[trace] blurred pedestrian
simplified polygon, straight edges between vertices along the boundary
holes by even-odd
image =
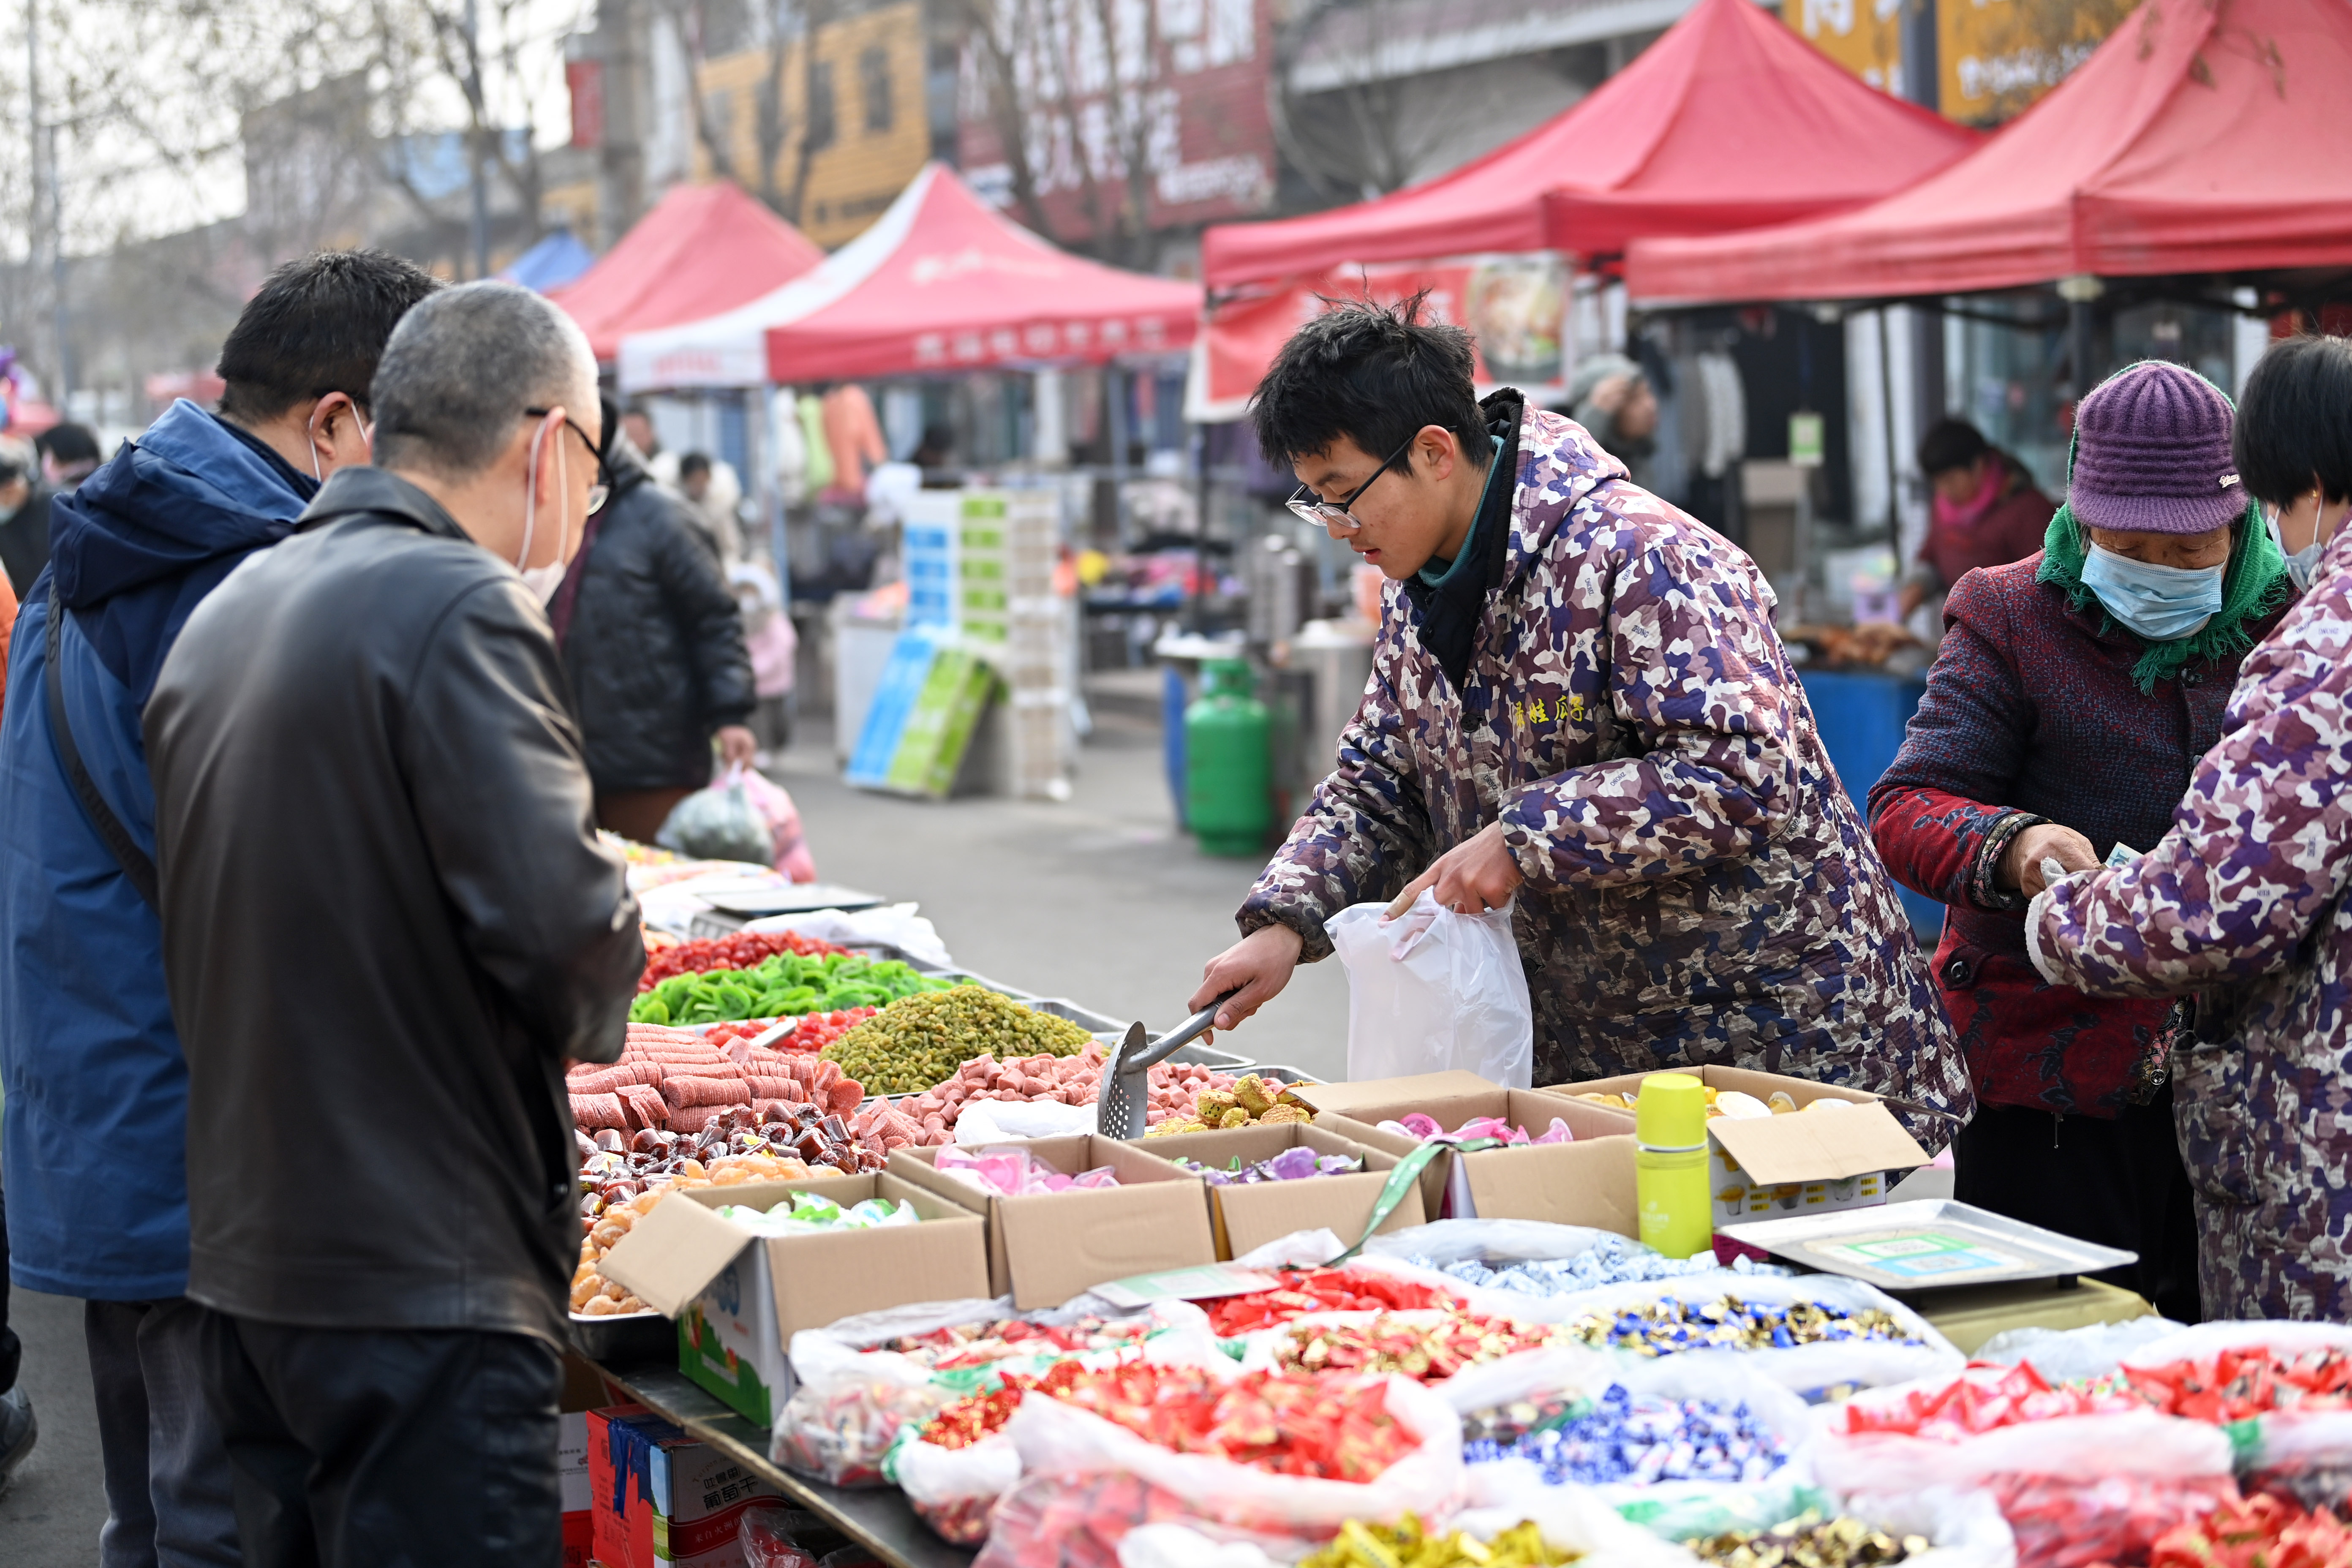
[[[1980,1108],[1954,1142],[1957,1198],[2011,1217],[2139,1254],[2115,1279],[2184,1322],[2200,1317],[2194,1219],[2165,1071],[2172,1003],[2150,997],[2093,998],[2043,980],[2030,961],[2021,915],[2051,858],[2071,870],[2094,866],[2119,844],[2135,849],[2163,835],[2200,758],[2222,733],[2229,691],[2249,648],[2279,623],[2293,595],[2284,561],[2231,483],[2231,411],[2221,391],[2179,365],[2146,362],[2096,387],[2081,405],[2068,507],[2049,528],[2050,552],[1960,576],[1944,605],[1948,632],[1900,752],[1870,793],[1872,836],[1896,879],[1948,906],[1934,971],[1971,1071]],[[2138,583],[2207,588],[2211,609],[2195,622],[2151,619]]]
[[[698,538],[709,548],[722,570],[744,559],[744,549],[740,526],[736,509],[741,499],[740,485],[730,465],[715,463],[709,455],[698,451],[683,454],[677,464],[677,489],[688,504],[683,514]]]
[[[196,1312],[184,1297],[189,1268],[185,1061],[166,986],[155,897],[154,810],[140,719],[166,654],[197,605],[255,552],[286,537],[324,476],[368,460],[369,381],[394,321],[436,284],[412,264],[376,252],[319,254],[277,268],[246,307],[223,346],[221,413],[182,400],[54,506],[55,562],[26,600],[12,647],[15,697],[0,718],[0,1069],[5,1087],[5,1156],[14,1279],[26,1288],[83,1299],[110,1514],[99,1552],[102,1568],[236,1562],[226,1458],[195,1382]]]
[[[544,605],[602,487],[594,360],[583,334],[560,310],[516,284],[478,281],[427,298],[395,330],[373,384],[378,468],[340,471],[304,513],[296,536],[240,571],[189,618],[145,712],[155,793],[166,972],[188,1058],[190,1210],[205,1387],[233,1462],[248,1568],[560,1562],[559,1405],[569,1282],[578,1257],[577,1163],[562,1079],[565,1061],[616,1058],[644,952],[622,865],[592,833],[590,786]]]
[[[1622,353],[1597,353],[1583,358],[1567,392],[1570,416],[1584,426],[1601,448],[1625,464],[1634,483],[1646,483],[1649,458],[1654,455],[1660,412],[1655,392],[1639,363]]]
[[[2112,997],[2194,997],[2194,1031],[2171,1056],[2177,1131],[2195,1194],[2200,1275],[2206,1311],[2218,1318],[2352,1320],[2352,1193],[2343,1179],[2352,1155],[2352,935],[2342,912],[2352,866],[2352,822],[2345,812],[2345,761],[2352,733],[2352,345],[2335,338],[2301,338],[2272,347],[2247,377],[2227,493],[2249,492],[2272,515],[2284,548],[2308,574],[2308,591],[2244,660],[2215,745],[2200,757],[2168,828],[2134,860],[2063,879],[2034,900],[2024,919],[2034,965],[2051,982]]]
[[[69,492],[100,465],[101,453],[96,435],[86,426],[73,422],[65,422],[51,427],[35,438],[41,456],[43,478],[54,491]]]
[[[20,603],[49,560],[52,490],[39,479],[37,455],[14,441],[0,440],[0,566]]]
[[[739,607],[717,559],[696,531],[684,501],[654,481],[625,435],[610,443],[605,457],[614,486],[557,597],[552,617],[582,730],[599,825],[627,838],[650,843],[677,803],[711,782],[714,737],[725,763],[751,765],[760,747],[748,723],[758,701]]]
[[[2041,492],[2021,462],[1989,443],[1973,424],[1949,417],[1932,426],[1919,442],[1916,461],[1932,491],[1929,530],[1897,595],[1897,618],[1906,620],[1931,597],[1948,593],[1969,571],[2020,562],[2040,551],[2056,503]]]

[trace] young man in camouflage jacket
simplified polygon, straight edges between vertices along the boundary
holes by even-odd
[[[1370,683],[1328,776],[1238,913],[1244,940],[1208,963],[1195,1007],[1233,991],[1215,1022],[1232,1028],[1282,989],[1297,963],[1330,953],[1324,921],[1349,905],[1430,888],[1441,905],[1472,914],[1509,902],[1534,1003],[1536,1085],[1710,1063],[1764,1068],[1887,1093],[1966,1116],[1973,1107],[1968,1077],[1906,916],[1855,807],[1839,783],[1771,620],[1774,596],[1753,563],[1716,533],[1633,484],[1581,427],[1506,390],[1477,403],[1467,333],[1417,322],[1412,307],[1336,309],[1300,329],[1259,387],[1253,414],[1262,448],[1304,481],[1293,509],[1322,524],[1390,578]],[[1949,1140],[1949,1123],[1913,1122],[1932,1147]]]

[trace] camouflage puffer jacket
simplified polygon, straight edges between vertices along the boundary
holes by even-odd
[[[2031,905],[2025,923],[2032,962],[2046,978],[2108,996],[2199,994],[2195,1045],[2173,1053],[2175,1119],[2198,1209],[2202,1310],[2212,1318],[2352,1320],[2352,916],[2345,897],[2352,874],[2352,529],[2330,543],[2304,597],[2242,663],[2220,742],[2200,761],[2168,833],[2137,861],[2062,880]]]
[[[1391,899],[1435,857],[1499,820],[1524,877],[1515,923],[1536,1012],[1536,1085],[1668,1067],[1726,1063],[1850,1085],[1969,1115],[1969,1080],[1913,932],[1882,862],[1825,753],[1804,694],[1772,626],[1773,594],[1746,554],[1678,510],[1631,484],[1624,468],[1566,417],[1532,409],[1522,419],[1506,568],[1487,601],[1464,687],[1456,691],[1422,639],[1412,603],[1391,584],[1365,698],[1341,741],[1339,760],[1238,914],[1244,933],[1277,921],[1300,931],[1308,961],[1332,951],[1322,923],[1350,903]],[[1949,1141],[1948,1123],[1911,1122],[1931,1149]]]

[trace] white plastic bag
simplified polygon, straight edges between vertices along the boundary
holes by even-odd
[[[763,866],[772,865],[776,849],[772,826],[751,798],[739,766],[715,783],[685,797],[675,806],[656,835],[656,844],[677,853],[700,858],[739,861]]]
[[[2084,1380],[2115,1373],[2123,1359],[2183,1331],[2184,1325],[2156,1315],[2109,1324],[2095,1324],[2064,1331],[2032,1327],[2005,1331],[1988,1341],[1972,1354],[1973,1361],[2009,1365],[2030,1363],[2040,1374],[2052,1383]]]
[[[1858,1496],[1847,1500],[1853,1514],[1892,1534],[1925,1536],[1930,1543],[1929,1552],[1906,1559],[1904,1568],[2017,1568],[2018,1552],[2015,1536],[1994,1499],[1983,1491],[1937,1486],[1895,1496]]]
[[[1513,931],[1510,907],[1470,917],[1440,908],[1426,889],[1403,917],[1389,922],[1383,904],[1360,904],[1339,911],[1325,926],[1349,977],[1350,996],[1347,1078],[1355,1081],[1463,1068],[1510,1089],[1532,1086],[1533,1022],[1529,991]]]
[[[962,1448],[947,1448],[920,1440],[912,1428],[904,1431],[885,1461],[885,1473],[901,1489],[918,1516],[943,1539],[956,1545],[977,1546],[988,1534],[988,1515],[996,1500],[1022,1478],[1021,1455],[1002,1431]]]
[[[951,959],[932,922],[919,914],[919,904],[908,902],[850,912],[834,909],[767,916],[745,923],[745,931],[759,934],[792,931],[812,939],[845,945],[879,943],[896,946],[911,960],[943,967],[952,965]]]

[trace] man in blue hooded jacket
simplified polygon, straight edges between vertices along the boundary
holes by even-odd
[[[50,564],[30,586],[11,643],[5,711],[0,718],[0,1079],[6,1091],[0,1149],[14,1283],[83,1300],[110,1517],[100,1534],[100,1568],[167,1568],[239,1562],[227,1458],[197,1383],[194,1309],[184,1299],[190,1253],[184,1154],[188,1078],[168,1001],[153,892],[154,799],[142,739],[142,713],[173,640],[198,604],[250,554],[285,538],[328,474],[369,460],[368,393],[383,345],[402,313],[438,285],[412,264],[378,252],[319,253],[277,268],[247,306],[223,347],[219,415],[183,399],[52,509]]]

